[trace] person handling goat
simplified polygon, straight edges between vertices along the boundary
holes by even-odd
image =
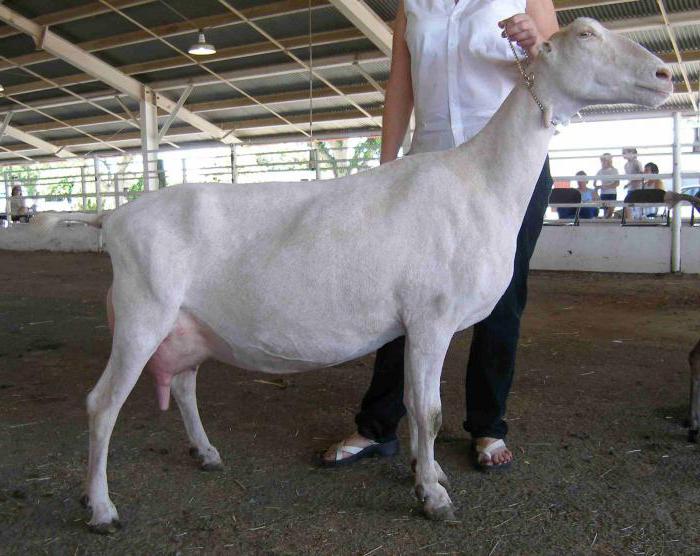
[[[381,164],[396,159],[414,108],[416,123],[409,154],[446,150],[466,142],[482,129],[521,78],[508,40],[514,42],[532,58],[537,56],[540,45],[559,29],[552,0],[504,0],[496,2],[485,0],[401,0],[395,22],[391,68],[383,117]],[[464,427],[472,436],[477,466],[483,470],[505,468],[512,462],[513,456],[504,441],[508,429],[504,417],[513,375],[521,316],[526,302],[529,261],[540,233],[552,183],[548,161],[545,161],[518,235],[513,277],[509,286],[489,317],[475,326],[466,376],[466,396],[467,416]],[[378,349],[371,383],[356,417],[357,432],[328,449],[321,457],[321,465],[328,466],[348,464],[371,455],[393,455],[398,451],[397,426],[406,412],[403,404],[404,336]]]

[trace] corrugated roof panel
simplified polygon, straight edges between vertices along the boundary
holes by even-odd
[[[33,18],[58,9],[68,9],[85,5],[91,3],[91,0],[61,0],[60,7],[56,6],[57,2],[53,2],[49,0],[5,0],[3,4],[29,18]]]
[[[639,17],[658,14],[658,8],[654,0],[639,0],[641,1],[625,2],[593,6],[570,10],[558,11],[557,16],[560,24],[565,25],[579,17],[591,17],[603,21],[607,21]]]
[[[275,117],[271,113],[261,106],[248,106],[244,107],[229,108],[203,113],[206,118],[215,122],[226,122],[256,118]],[[333,97],[313,98],[313,111],[318,113],[324,111],[335,111],[352,109],[352,105],[343,97],[339,95]],[[284,102],[268,103],[266,105],[281,115],[297,114],[307,114],[309,107],[309,99]],[[362,106],[374,108],[381,106],[383,102],[382,96],[377,93],[363,93],[350,95],[353,100]]]
[[[365,3],[369,6],[385,21],[392,21],[396,16],[398,8],[398,0],[365,0]]]
[[[675,94],[663,105],[655,109],[642,107],[638,105],[627,104],[605,105],[598,105],[587,108],[581,111],[585,118],[585,114],[605,114],[628,113],[647,113],[677,111],[688,111],[692,110],[690,95],[686,94]]]

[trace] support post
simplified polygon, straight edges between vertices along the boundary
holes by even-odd
[[[673,209],[671,231],[672,235],[671,242],[671,272],[681,272],[681,231],[682,221],[680,205],[676,205]],[[681,123],[679,112],[674,112],[673,117],[673,190],[676,194],[681,192],[681,158],[680,127]]]
[[[117,173],[114,178],[115,208],[119,208],[120,204],[120,192],[119,185],[120,181],[119,178],[119,174]]]
[[[144,191],[149,191],[157,189],[157,162],[159,138],[158,140],[157,110],[155,100],[155,93],[151,88],[144,86],[142,97],[140,101],[140,120],[142,151]]]
[[[230,144],[230,161],[231,167],[232,183],[237,183],[238,181],[237,155],[236,144]]]
[[[99,215],[102,211],[102,206],[101,183],[101,179],[99,167],[99,157],[95,156],[93,159],[94,167],[95,192],[96,194],[96,211]]]
[[[81,181],[81,191],[82,205],[84,211],[87,207],[87,201],[86,178],[86,169],[84,164],[80,167]]]
[[[181,161],[182,167],[182,182],[183,184],[187,183],[187,166],[186,159],[182,157]]]
[[[7,174],[4,174],[4,179],[6,202],[6,226],[9,228],[12,224],[11,215],[12,217],[11,192],[11,185],[12,184],[8,183]]]

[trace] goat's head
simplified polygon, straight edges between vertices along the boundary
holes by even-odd
[[[597,21],[587,18],[579,18],[553,36],[541,46],[537,61],[552,101],[578,108],[591,104],[630,103],[656,107],[665,101],[673,90],[671,71],[661,60],[639,45],[606,29]]]

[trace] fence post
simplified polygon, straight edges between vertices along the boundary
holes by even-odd
[[[182,183],[185,184],[187,183],[187,168],[186,159],[182,157],[181,161],[182,169]]]
[[[680,204],[673,208],[671,232],[672,233],[671,244],[671,272],[681,272],[681,233],[682,221]],[[680,112],[673,112],[673,191],[680,194],[682,183],[681,170],[680,117]]]
[[[12,223],[11,217],[12,215],[11,190],[11,185],[8,183],[7,174],[3,172],[3,178],[5,187],[6,205],[6,225],[9,229]]]
[[[98,155],[93,157],[94,173],[95,189],[96,195],[96,211],[99,215],[102,210],[101,181],[99,167],[99,159]]]
[[[82,204],[83,210],[86,210],[87,206],[86,176],[85,167],[84,165],[80,167],[81,181],[81,192]]]
[[[236,148],[236,144],[230,144],[230,158],[232,181],[234,184],[238,182],[237,153]]]

